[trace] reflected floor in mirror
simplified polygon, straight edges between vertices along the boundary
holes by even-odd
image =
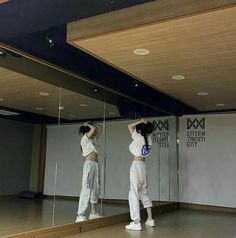
[[[14,198],[16,199],[4,200],[0,202],[0,236],[5,235],[23,232],[42,228],[46,228],[52,226],[53,222],[53,199],[34,200]],[[78,205],[78,201],[74,200],[56,199],[54,225],[60,225],[74,222],[76,218],[76,214]],[[107,202],[103,202],[102,205],[99,203],[97,210],[102,216],[106,216],[128,212],[129,209],[128,204],[117,204]]]
[[[167,213],[160,216],[156,217],[157,225],[155,228],[147,228],[143,225],[143,231],[129,231],[124,228],[127,223],[123,223],[87,232],[81,233],[77,235],[67,236],[67,238],[96,238],[101,237],[106,238],[111,237],[111,233],[113,238],[129,238],[133,237],[138,238],[159,238],[157,237],[164,238],[207,238],[236,238],[236,214],[232,214],[212,212],[180,210],[175,212]]]

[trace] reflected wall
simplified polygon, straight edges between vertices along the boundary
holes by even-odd
[[[5,222],[0,225],[0,235],[4,235],[52,226],[53,210],[53,202],[43,197],[43,190],[44,182],[43,182],[45,163],[46,131],[46,123],[56,123],[58,120],[58,104],[59,90],[57,86],[45,83],[27,75],[19,73],[4,67],[0,67],[0,127],[1,133],[0,140],[1,144],[0,149],[1,154],[0,177],[0,202],[1,214],[4,218]]]

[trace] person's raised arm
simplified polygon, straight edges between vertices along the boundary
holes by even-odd
[[[135,129],[136,125],[140,124],[141,123],[145,123],[146,125],[147,121],[144,119],[140,119],[139,121],[135,122],[132,123],[128,125],[128,129],[131,135],[132,135]]]
[[[96,127],[93,125],[88,123],[84,123],[84,126],[88,126],[90,129],[91,130],[87,133],[87,137],[90,138],[92,137],[96,130]]]
[[[96,128],[96,133],[95,131],[96,135],[95,134],[96,138],[98,138],[102,130],[102,126],[99,124],[95,123],[93,124]]]

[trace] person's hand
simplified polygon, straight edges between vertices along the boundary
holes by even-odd
[[[147,119],[146,121],[143,117],[140,121],[142,123],[146,124],[147,123]]]

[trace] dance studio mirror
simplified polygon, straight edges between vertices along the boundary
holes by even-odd
[[[83,166],[85,162],[80,145],[82,136],[79,132],[81,127],[86,123],[96,126],[99,130],[99,136],[97,140],[99,147],[99,174],[96,181],[99,185],[99,193],[97,199],[96,213],[105,217],[103,197],[105,199],[105,169],[106,165],[105,148],[106,119],[120,116],[117,107],[104,101],[106,96],[91,86],[92,94],[100,93],[100,100],[80,94],[62,87],[61,81],[58,79],[58,86],[53,85],[1,66],[0,75],[1,88],[0,93],[0,105],[2,114],[0,120],[1,132],[1,149],[2,153],[0,182],[1,186],[1,214],[5,217],[5,221],[0,228],[0,235],[7,235],[76,222],[80,194],[82,187]],[[84,214],[89,218],[90,210],[90,205]]]
[[[58,109],[60,90],[58,86],[48,84],[35,78],[4,67],[0,67],[0,118],[1,144],[0,149],[1,153],[0,178],[0,202],[1,214],[2,218],[0,224],[0,236],[33,230],[52,226],[53,212],[53,200],[47,198],[43,195],[46,140],[46,124],[58,123]]]
[[[129,99],[125,99],[120,96],[111,103],[109,95],[102,90],[92,85],[87,88],[91,91],[87,96],[74,90],[70,90],[60,77],[51,85],[32,76],[28,76],[18,70],[6,68],[7,57],[3,62],[0,73],[1,86],[0,93],[0,108],[14,113],[10,115],[1,115],[1,149],[2,153],[0,182],[1,188],[1,200],[2,214],[7,218],[1,229],[1,235],[5,235],[38,229],[77,222],[78,215],[82,215],[89,219],[90,213],[104,217],[113,215],[129,213],[129,205],[128,201],[130,186],[129,172],[133,158],[129,148],[132,138],[128,129],[128,125],[143,118],[154,124],[155,130],[150,134],[152,142],[151,152],[145,162],[147,171],[149,195],[154,207],[167,203],[178,201],[178,172],[176,134],[176,116],[162,116],[153,110],[150,116],[148,108]],[[88,183],[99,187],[96,191],[97,195],[91,203],[97,203],[96,210],[90,209],[95,207],[90,204],[91,198],[89,189],[89,200],[80,199],[83,188],[82,178],[85,177],[87,189],[89,175],[84,170],[86,160],[81,147],[81,140],[84,136],[80,128],[89,124],[99,129],[99,135],[96,140],[99,146],[98,156],[91,159],[99,161],[91,164],[97,164],[99,175],[94,175],[93,180]],[[82,202],[83,212],[79,208],[79,200],[89,204],[85,206]]]

